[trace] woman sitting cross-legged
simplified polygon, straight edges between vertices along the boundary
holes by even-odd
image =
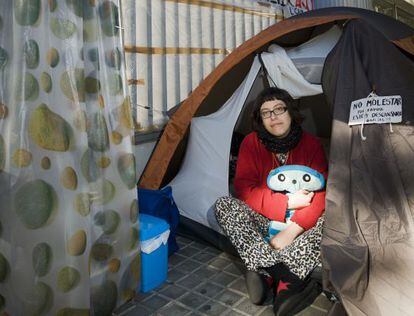
[[[289,196],[281,192],[273,192],[267,185],[267,178],[270,171],[282,165],[302,165],[312,168],[327,178],[327,164],[323,149],[318,139],[301,129],[302,118],[291,97],[286,91],[276,88],[267,88],[259,95],[254,106],[252,118],[253,132],[246,136],[240,147],[234,182],[235,191],[238,198],[222,197],[215,203],[215,212],[218,223],[238,252],[248,271],[246,275],[247,288],[252,302],[260,305],[265,299],[265,282],[259,271],[266,271],[273,279],[274,309],[275,315],[293,315],[312,303],[319,292],[310,280],[309,275],[320,262],[320,244],[325,204],[325,191],[311,192],[301,190]],[[287,228],[278,233],[268,243],[264,239],[268,234],[270,220],[285,222],[286,209],[295,209],[294,214]]]

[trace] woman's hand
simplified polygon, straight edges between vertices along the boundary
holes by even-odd
[[[292,243],[295,238],[304,232],[304,229],[297,224],[293,222],[285,229],[277,234],[270,240],[270,244],[273,248],[277,250],[281,250]]]
[[[311,202],[314,195],[314,194],[315,193],[304,190],[300,190],[288,196],[288,209],[298,209],[303,208],[309,206]]]

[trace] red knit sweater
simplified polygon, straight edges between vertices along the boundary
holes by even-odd
[[[238,158],[234,185],[237,197],[245,202],[254,210],[272,220],[284,222],[287,206],[288,198],[284,193],[273,192],[267,186],[266,180],[270,170],[280,166],[273,156],[258,139],[256,132],[253,132],[246,136],[241,145]],[[316,170],[324,175],[325,179],[327,178],[327,163],[322,145],[317,138],[306,132],[303,132],[302,138],[297,146],[289,152],[289,156],[286,164],[290,165],[294,164],[307,166]],[[291,220],[306,230],[314,226],[324,210],[325,206],[325,191],[315,192],[310,206],[295,211]]]

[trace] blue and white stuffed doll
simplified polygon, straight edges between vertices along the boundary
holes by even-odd
[[[325,186],[325,180],[323,175],[314,169],[301,165],[285,165],[272,170],[270,172],[267,179],[267,185],[271,190],[281,192],[287,192],[286,195],[292,194],[303,189],[309,191],[317,191],[323,189]],[[268,235],[265,239],[266,241],[270,241],[272,237],[284,229],[290,224],[290,220],[296,210],[290,209],[286,210],[285,222],[274,221],[270,221]]]

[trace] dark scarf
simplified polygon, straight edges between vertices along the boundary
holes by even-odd
[[[292,149],[297,146],[300,141],[302,134],[302,130],[301,126],[292,122],[291,128],[289,134],[283,138],[278,138],[271,134],[262,126],[261,126],[257,132],[258,137],[261,142],[270,152],[277,153],[286,153]]]

